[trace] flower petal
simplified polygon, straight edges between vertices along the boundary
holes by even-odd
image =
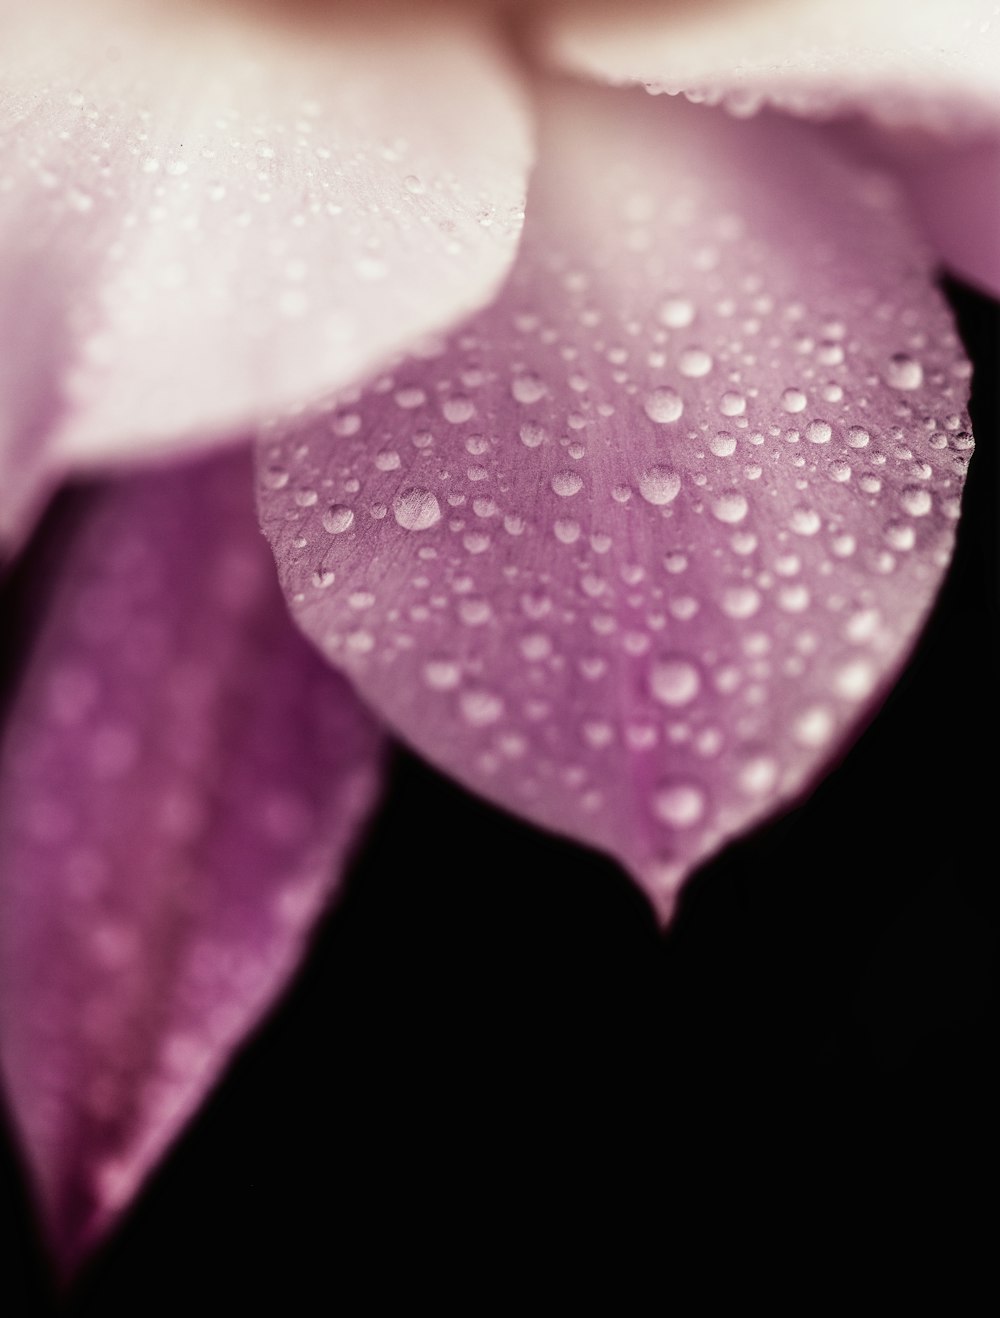
[[[1000,299],[1000,140],[993,139],[950,150],[938,148],[909,154],[905,160],[897,159],[897,167],[908,187],[911,199],[929,237],[945,264],[962,278]]]
[[[500,299],[459,331],[435,361],[410,361],[330,414],[279,428],[260,445],[260,510],[299,624],[410,743],[477,791],[542,824],[618,855],[668,916],[681,878],[729,837],[803,791],[868,716],[912,644],[947,564],[969,445],[963,412],[968,370],[925,252],[914,236],[888,180],[855,168],[829,148],[826,130],[769,115],[750,123],[639,93],[564,88],[546,100],[541,153],[520,259]]]
[[[291,626],[250,509],[245,454],[178,472],[145,476],[98,491],[67,545],[6,728],[0,775],[0,1065],[53,1247],[63,1265],[70,1268],[109,1228],[296,968],[314,920],[340,882],[344,862],[376,798],[380,736],[346,684],[317,659]]]
[[[573,0],[542,11],[537,35],[547,55],[563,68],[617,84],[642,83],[654,91],[684,92],[700,99],[720,100],[737,114],[751,114],[763,101],[813,117],[861,109],[890,126],[918,126],[937,131],[973,130],[1000,120],[1000,20],[994,0],[919,0],[754,0],[627,0],[612,7],[586,0]]]
[[[473,14],[396,15],[392,22],[314,12],[312,26],[269,24],[229,5],[123,4],[0,0],[0,315],[6,328],[0,418],[0,468],[4,489],[0,538],[13,539],[43,496],[45,475],[206,441],[274,406],[299,402],[367,372],[396,351],[485,302],[506,272],[516,250],[530,150],[528,119],[521,89],[487,27]]]

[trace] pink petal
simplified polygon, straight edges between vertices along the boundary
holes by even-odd
[[[751,114],[763,101],[815,117],[861,109],[886,124],[924,127],[936,131],[969,131],[1000,120],[1000,18],[994,0],[794,0],[628,0],[611,6],[591,0],[570,0],[541,12],[537,36],[548,57],[563,68],[616,84],[645,83],[653,91],[682,92],[723,104],[739,115]]]
[[[945,264],[962,278],[1000,299],[1000,140],[995,139],[949,150],[938,148],[909,154],[896,162],[926,232]]]
[[[0,539],[13,540],[43,496],[47,473],[129,460],[153,450],[199,445],[274,406],[300,402],[365,373],[396,351],[484,303],[510,266],[519,233],[530,152],[528,118],[521,89],[492,35],[477,16],[431,12],[367,22],[316,9],[305,26],[266,22],[267,7],[65,0],[0,0],[0,316],[6,326],[0,396]]]
[[[887,179],[853,167],[832,150],[826,130],[771,116],[741,124],[709,111],[633,93],[565,88],[545,100],[541,159],[519,263],[498,302],[464,326],[435,360],[410,360],[330,413],[280,426],[260,444],[260,510],[298,623],[408,742],[466,784],[518,813],[615,854],[633,871],[666,918],[683,876],[732,836],[803,792],[871,714],[913,643],[947,565],[971,438],[964,427],[968,369],[930,267]]]
[[[55,1254],[67,1269],[109,1229],[295,970],[314,921],[340,883],[344,864],[377,795],[380,737],[344,682],[321,663],[291,627],[249,507],[246,459],[243,454],[177,473],[146,476],[98,491],[68,543],[8,721],[0,766],[0,1059],[4,1080]]]

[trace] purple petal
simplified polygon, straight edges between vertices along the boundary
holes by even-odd
[[[995,138],[951,150],[936,149],[909,156],[903,164],[902,175],[908,185],[913,202],[928,235],[945,264],[962,278],[1000,299],[1000,140]]]
[[[280,25],[266,19],[268,8],[65,0],[0,0],[0,253],[0,316],[5,327],[0,399],[0,542],[17,537],[56,476],[69,469],[126,461],[167,448],[201,446],[274,406],[300,402],[348,381],[485,302],[510,266],[520,229],[531,133],[521,88],[493,37],[477,16],[431,12],[386,23],[314,10],[311,23]]]
[[[295,970],[314,921],[340,883],[344,864],[376,797],[381,737],[344,682],[320,661],[291,626],[251,511],[246,456],[241,455],[176,473],[146,476],[99,490],[68,544],[8,720],[0,765],[0,1064],[55,1254],[69,1268],[105,1234]]]
[[[968,368],[923,250],[887,179],[856,168],[830,149],[826,131],[768,115],[750,123],[642,94],[566,88],[546,98],[541,153],[520,261],[499,302],[466,325],[435,360],[411,360],[325,415],[290,422],[261,442],[259,507],[299,624],[407,741],[472,788],[525,816],[618,855],[667,917],[682,877],[729,838],[804,790],[868,717],[913,643],[947,565],[970,442],[965,422]]]
[[[1000,20],[994,0],[918,0],[754,0],[623,0],[611,7],[596,0],[565,0],[545,9],[537,19],[537,38],[546,53],[559,67],[618,85],[643,83],[652,91],[680,92],[725,105],[738,115],[753,113],[763,102],[795,113],[821,117],[860,109],[886,125],[964,132],[1000,120]]]

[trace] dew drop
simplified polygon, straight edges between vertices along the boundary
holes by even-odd
[[[706,798],[704,790],[696,784],[685,782],[676,782],[662,786],[654,792],[652,803],[653,813],[660,822],[677,829],[691,827],[698,823],[704,815],[706,806]]]
[[[890,387],[905,391],[911,391],[919,388],[923,382],[923,368],[920,362],[907,354],[897,353],[891,358],[886,371],[885,380]]]
[[[323,516],[322,522],[325,530],[333,534],[339,534],[347,531],[352,525],[354,521],[354,510],[347,506],[334,504],[330,507]]]
[[[537,375],[529,373],[515,377],[511,384],[511,393],[517,402],[525,405],[537,402],[546,395],[547,389],[544,383]]]
[[[425,683],[433,690],[442,691],[452,690],[460,684],[461,678],[461,667],[456,661],[448,659],[434,659],[426,662],[423,667],[423,675]]]
[[[547,436],[547,432],[542,426],[532,422],[526,422],[519,428],[519,437],[524,446],[530,448],[537,448],[544,442]]]
[[[726,432],[719,432],[709,439],[708,444],[709,449],[714,455],[722,457],[731,455],[736,450],[736,437]]]
[[[699,347],[691,347],[682,352],[678,360],[678,368],[683,376],[690,378],[700,378],[706,376],[713,368],[713,358],[707,351]]]
[[[680,657],[659,660],[651,666],[649,674],[649,688],[651,696],[660,704],[670,707],[680,707],[689,703],[696,697],[700,689],[701,682],[697,667],[690,661]]]
[[[460,698],[459,702],[463,718],[473,727],[485,727],[498,721],[503,713],[503,701],[496,695],[488,691],[477,690],[465,692]]]
[[[658,318],[662,324],[670,328],[684,328],[692,324],[695,317],[695,308],[693,303],[687,298],[674,297],[666,300],[662,303],[658,311]]]
[[[830,441],[832,434],[832,428],[829,422],[822,420],[813,420],[808,423],[805,432],[807,440],[815,444],[825,444]]]
[[[650,419],[658,424],[668,424],[676,421],[681,417],[684,407],[683,400],[676,391],[668,387],[662,387],[654,390],[647,395],[644,402],[644,410]]]
[[[798,388],[786,388],[781,395],[781,403],[784,410],[790,413],[797,413],[803,411],[807,404],[807,399],[805,394]]]
[[[570,497],[578,493],[583,487],[583,478],[577,473],[569,470],[565,470],[554,475],[551,479],[551,487],[556,494],[562,497]]]
[[[932,509],[932,497],[930,491],[922,487],[911,486],[904,489],[900,495],[900,503],[904,510],[912,516],[926,516]]]
[[[396,522],[405,530],[418,531],[431,528],[441,519],[440,505],[435,495],[428,490],[414,487],[401,491],[393,500],[393,511]]]
[[[713,515],[720,521],[729,524],[736,524],[740,522],[746,517],[749,510],[749,503],[743,494],[735,490],[728,490],[719,495],[712,503],[711,507]]]
[[[638,484],[641,496],[648,503],[655,506],[661,506],[671,503],[677,496],[681,487],[681,479],[677,473],[665,467],[655,466],[650,468],[640,476]]]

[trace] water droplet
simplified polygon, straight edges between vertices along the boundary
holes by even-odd
[[[931,492],[926,488],[915,486],[904,488],[900,495],[900,503],[904,510],[912,516],[926,516],[932,509],[932,499]]]
[[[698,671],[692,661],[678,657],[659,660],[652,665],[649,674],[649,688],[651,696],[661,704],[670,707],[679,707],[690,703],[697,695],[700,689],[701,682]]]
[[[423,676],[427,685],[436,691],[446,691],[454,689],[461,683],[461,665],[455,661],[448,659],[434,659],[426,662],[423,667]]]
[[[832,434],[832,427],[826,420],[813,420],[808,423],[805,432],[807,440],[815,444],[824,444],[830,441]]]
[[[787,388],[782,392],[781,399],[781,403],[784,410],[790,413],[797,413],[803,411],[807,404],[807,399],[805,394],[798,388]]]
[[[354,521],[354,510],[346,505],[334,505],[330,506],[323,517],[322,522],[324,527],[329,533],[338,534],[345,532],[351,527]]]
[[[920,362],[907,354],[897,353],[892,356],[888,365],[885,376],[886,383],[891,387],[900,390],[909,391],[917,389],[923,384],[923,368]]]
[[[746,517],[749,510],[749,503],[743,494],[736,490],[728,490],[719,495],[712,503],[711,507],[713,515],[720,521],[729,524],[736,524],[740,522]]]
[[[705,350],[699,347],[691,347],[682,352],[678,361],[678,368],[683,376],[690,378],[700,378],[705,376],[712,370],[713,364],[712,356]]]
[[[732,391],[726,391],[720,401],[720,412],[729,417],[743,415],[746,410],[746,400],[743,395]]]
[[[644,500],[651,505],[661,506],[671,503],[677,496],[681,487],[681,480],[678,474],[665,467],[654,466],[641,475],[638,482],[640,493]]]
[[[490,692],[480,690],[464,692],[459,701],[462,714],[467,723],[474,727],[485,727],[498,721],[503,714],[504,706],[500,697]]]
[[[847,435],[847,444],[854,448],[864,448],[869,444],[870,440],[869,432],[861,426],[854,425],[849,428]]]
[[[666,299],[661,305],[658,312],[658,318],[662,324],[670,328],[684,328],[692,324],[695,317],[695,306],[689,299],[678,297]]]
[[[435,495],[428,490],[414,487],[402,491],[393,500],[393,511],[396,522],[404,529],[414,531],[424,530],[434,526],[441,518],[440,505]]]
[[[876,671],[872,663],[867,659],[858,657],[849,661],[840,668],[835,677],[834,686],[837,693],[848,699],[860,700],[869,696],[874,689],[877,681]]]
[[[646,396],[644,403],[644,409],[648,417],[658,424],[668,424],[676,421],[681,417],[684,407],[683,400],[676,391],[668,387],[662,387],[654,390]]]
[[[583,487],[583,479],[577,472],[567,470],[554,474],[551,480],[551,487],[556,494],[562,497],[570,497],[578,493]]]
[[[708,446],[713,454],[720,457],[729,456],[735,451],[737,444],[735,436],[726,432],[719,432],[709,439]]]
[[[776,783],[778,775],[778,765],[771,757],[764,755],[755,755],[746,761],[739,771],[737,781],[742,791],[748,795],[760,797],[770,792]]]
[[[519,428],[519,436],[522,443],[529,448],[537,448],[547,439],[547,431],[540,425],[533,422],[526,422]]]
[[[537,402],[547,394],[547,388],[543,381],[535,374],[528,373],[514,378],[511,384],[511,392],[516,401],[525,405]]]
[[[446,420],[453,424],[460,424],[469,420],[475,415],[475,405],[472,400],[463,395],[457,395],[445,400],[442,404],[442,413]]]
[[[795,533],[804,536],[813,536],[820,530],[822,523],[820,515],[816,510],[804,506],[800,506],[793,509],[789,517],[789,527]]]
[[[706,807],[706,796],[703,788],[696,784],[687,782],[676,782],[661,786],[653,795],[652,808],[657,819],[670,827],[678,829],[692,827],[703,818]]]
[[[805,748],[817,748],[825,744],[833,734],[835,724],[833,716],[829,710],[822,706],[812,706],[799,714],[793,722],[792,733],[796,742]]]

